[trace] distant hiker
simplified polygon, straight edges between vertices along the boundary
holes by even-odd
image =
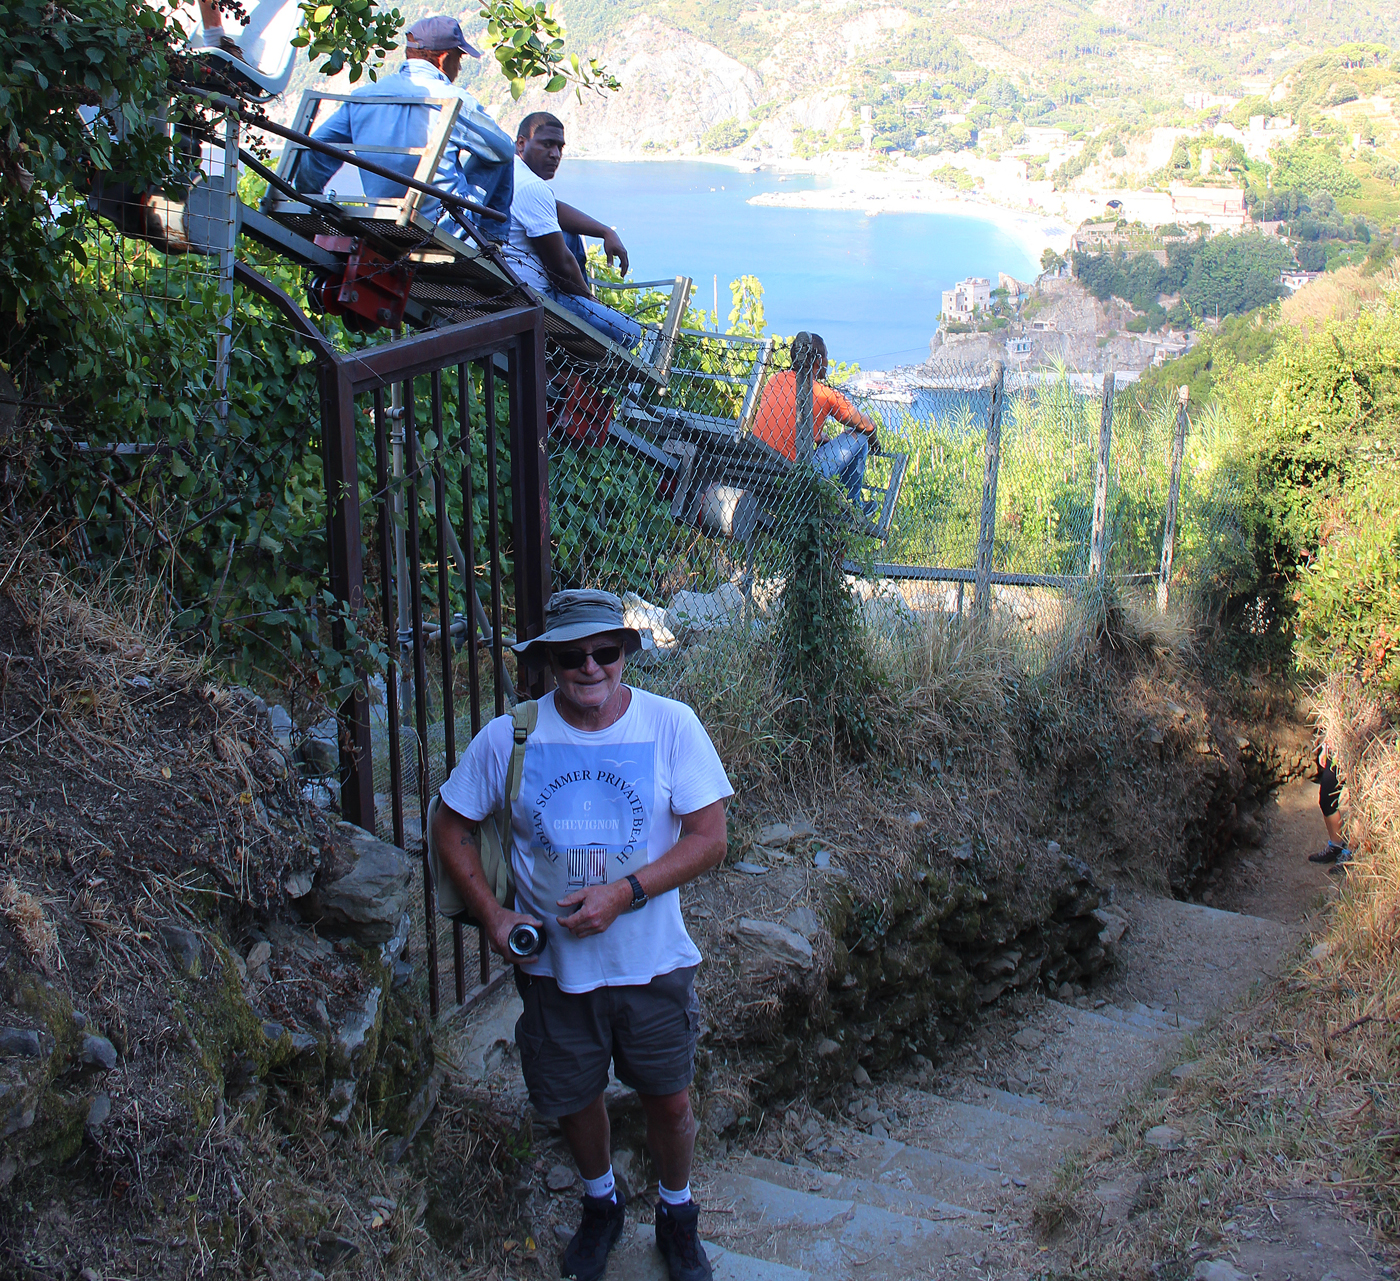
[[[405,61],[396,73],[361,87],[313,135],[317,140],[354,151],[357,146],[366,147],[366,158],[412,177],[420,161],[416,155],[380,151],[385,147],[426,147],[438,106],[380,100],[460,98],[462,106],[431,184],[446,192],[506,213],[512,201],[514,149],[508,136],[468,91],[454,86],[464,56],[482,57],[467,41],[457,20],[446,15],[422,18],[406,30]],[[337,160],[308,151],[301,154],[293,180],[298,191],[320,193],[341,165]],[[407,188],[361,170],[362,187],[370,200],[401,200]],[[457,225],[436,200],[428,199],[418,208],[421,216],[431,222],[442,219],[445,227],[457,234]],[[470,219],[485,239],[503,239],[506,223]]]
[[[564,1251],[562,1276],[597,1281],[623,1228],[626,1195],[611,1167],[609,1120],[603,1097],[611,1064],[619,1080],[637,1092],[647,1119],[648,1144],[660,1178],[655,1237],[673,1281],[709,1281],[711,1271],[698,1236],[698,1210],[689,1189],[696,1126],[689,1099],[700,1015],[692,981],[701,957],[684,926],[678,889],[722,861],[726,848],[725,800],[734,793],[707,733],[689,706],[622,684],[625,655],[640,649],[639,633],[625,625],[620,599],[600,590],[555,592],[547,606],[544,634],[514,647],[522,662],[547,663],[557,687],[538,701],[535,728],[527,735],[518,798],[511,807],[513,903],[502,907],[486,879],[481,860],[481,824],[504,804],[515,735],[512,715],[498,717],[477,734],[441,791],[432,837],[440,858],[497,952],[513,964],[524,1009],[515,1029],[530,1101],[544,1116],[558,1120],[584,1181],[581,1225]],[[525,923],[544,931],[544,949],[531,957],[511,951],[512,932]]]
[[[863,510],[861,495],[868,453],[879,453],[876,422],[859,411],[845,395],[826,384],[828,353],[822,336],[803,332],[794,337],[791,353],[792,368],[772,376],[766,384],[753,427],[754,435],[792,461],[797,458],[797,371],[805,367],[811,371],[813,395],[814,468],[823,476],[839,478],[854,505]],[[834,438],[829,438],[823,428],[830,417],[849,429]]]
[[[1323,743],[1317,755],[1319,792],[1319,804],[1323,817],[1328,839],[1324,848],[1308,856],[1309,861],[1320,864],[1344,865],[1352,861],[1353,853],[1342,841],[1342,824],[1339,812],[1340,785],[1335,760],[1327,744]]]
[[[583,235],[599,238],[610,263],[615,258],[625,276],[629,265],[627,251],[613,229],[559,200],[549,185],[557,173],[565,144],[564,126],[554,115],[536,111],[522,118],[516,134],[515,186],[506,256],[523,280],[624,347],[633,348],[641,338],[642,328],[636,321],[596,301],[588,282]]]

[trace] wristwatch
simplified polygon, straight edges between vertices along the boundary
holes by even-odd
[[[650,899],[636,876],[629,874],[626,878],[631,887],[633,895],[630,906],[630,910],[635,912],[644,907]]]

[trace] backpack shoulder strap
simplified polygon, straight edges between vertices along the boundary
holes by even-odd
[[[506,793],[509,801],[513,803],[519,796],[522,783],[524,760],[528,737],[537,724],[538,712],[538,701],[531,700],[517,704],[512,714],[514,743],[508,769]]]

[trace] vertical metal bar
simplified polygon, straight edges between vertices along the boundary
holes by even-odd
[[[444,461],[445,451],[442,374],[440,369],[431,373],[431,405],[432,427],[435,443],[433,473],[438,590],[439,647],[442,687],[441,697],[443,717],[445,777],[450,775],[456,763],[455,730],[455,712],[453,696],[453,670],[454,646],[451,629],[452,625],[451,594],[448,545],[448,527],[449,519]],[[459,1005],[466,997],[463,926],[458,922],[452,922],[454,988]]]
[[[511,390],[511,433],[513,510],[515,527],[516,623],[517,640],[542,634],[552,575],[548,469],[548,432],[545,408],[545,356],[542,317],[530,332],[522,333],[510,352]],[[548,690],[550,677],[541,667],[529,682],[529,692],[536,698]]]
[[[414,677],[416,748],[421,848],[423,864],[425,928],[427,953],[430,1013],[436,1018],[439,1006],[436,898],[429,868],[427,839],[428,775],[426,748],[427,732],[426,657],[423,636],[420,531],[418,493],[418,457],[412,379],[404,382],[404,454],[406,481],[405,498],[408,516],[408,554]]]
[[[376,485],[379,498],[379,548],[381,615],[386,637],[396,638],[397,624],[393,562],[396,535],[394,515],[396,504],[390,491],[388,468],[389,443],[382,389],[375,389],[374,397]],[[404,848],[403,790],[398,690],[401,652],[395,638],[386,646],[389,657],[385,678],[391,805],[394,845]]]
[[[465,540],[465,562],[464,589],[468,598],[466,603],[469,617],[475,619],[477,608],[475,580],[476,549],[475,536],[474,488],[472,471],[471,418],[472,367],[465,363],[458,366],[459,398],[459,446],[462,456],[461,489],[463,508],[463,529]],[[468,627],[468,672],[471,734],[474,739],[481,727],[479,657],[476,626],[474,620]],[[490,953],[488,939],[484,929],[477,929],[480,982],[485,984],[490,978]]]
[[[484,369],[483,398],[485,411],[486,459],[488,486],[488,547],[490,562],[492,657],[495,715],[503,715],[505,711],[502,599],[500,551],[498,462],[494,358],[487,358]]]
[[[984,478],[975,566],[974,610],[977,617],[985,617],[989,611],[991,598],[991,575],[993,568],[996,514],[996,499],[999,468],[1001,423],[1004,399],[1004,363],[999,361],[995,363],[984,458]]]
[[[467,576],[464,587],[468,595],[467,607],[475,614],[475,574],[476,556],[474,479],[472,467],[470,410],[471,406],[472,367],[464,364],[459,366],[459,444],[463,457],[461,483]],[[471,735],[474,739],[481,728],[479,654],[475,626],[468,630],[471,641],[469,648],[470,661],[468,669]]]
[[[233,275],[238,232],[237,193],[239,122],[231,112],[225,122],[224,170],[223,179],[226,196],[226,225],[224,242],[219,247],[218,259],[220,280],[219,293],[227,302],[227,311],[220,318],[216,342],[215,384],[217,393],[216,412],[221,421],[227,418],[229,407],[227,389],[232,343],[233,313]]]
[[[1160,612],[1167,610],[1172,567],[1185,437],[1187,428],[1187,411],[1189,399],[1189,388],[1183,384],[1179,389],[1175,429],[1170,464],[1170,475],[1157,594],[1157,605]]]
[[[1106,571],[1107,511],[1107,494],[1112,446],[1112,431],[1116,381],[1115,373],[1110,369],[1104,376],[1099,444],[1090,550],[1089,577],[1102,580]]]
[[[801,366],[795,365],[796,377],[796,424],[795,458],[800,462],[810,462],[814,451],[814,436],[813,371],[809,362],[804,362]]]
[[[328,506],[330,591],[351,615],[364,605],[361,514],[360,510],[354,397],[352,384],[343,364],[323,374],[323,447]],[[362,672],[338,712],[343,726],[340,738],[341,813],[346,820],[372,832],[375,828],[370,727],[364,676]],[[343,618],[337,617],[332,622],[332,644],[342,651],[347,641]]]

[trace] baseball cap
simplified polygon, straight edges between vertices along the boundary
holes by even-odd
[[[438,15],[420,19],[406,30],[407,47],[433,52],[438,52],[456,49],[472,57],[481,58],[481,53],[466,41],[460,23],[450,16]]]

